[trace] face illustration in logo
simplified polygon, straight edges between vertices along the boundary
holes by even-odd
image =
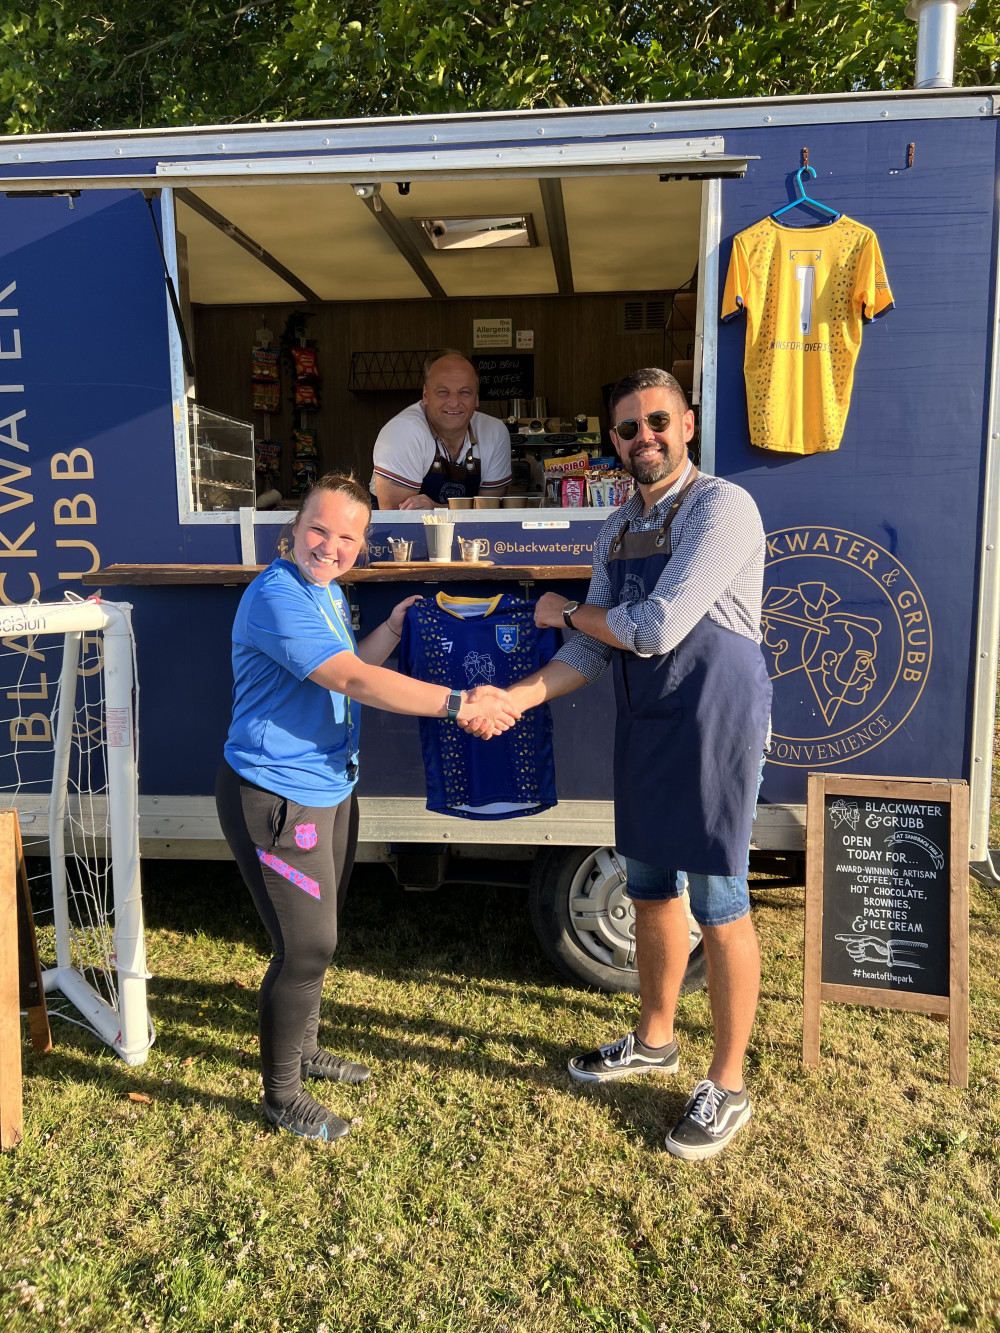
[[[856,830],[860,817],[860,810],[856,801],[840,798],[830,806],[830,816],[833,828],[838,829],[843,824],[848,824],[852,830]]]
[[[465,670],[468,686],[484,683],[488,684],[492,682],[496,669],[490,654],[471,651],[463,659],[463,669]]]
[[[295,826],[294,834],[296,845],[303,850],[309,850],[315,847],[318,841],[318,835],[315,823],[305,823]]]
[[[518,645],[518,626],[509,624],[496,626],[496,640],[499,647],[506,653],[512,653]]]
[[[853,761],[866,764],[866,754],[899,731],[917,704],[932,669],[933,639],[930,611],[919,587],[898,554],[855,532],[817,524],[769,531],[761,623],[765,659],[774,690],[772,705],[773,730],[769,766],[806,769]],[[790,783],[788,799],[800,799]]]
[[[641,578],[636,573],[629,573],[624,582],[620,597],[620,604],[629,604],[644,600],[647,594]]]
[[[796,588],[773,586],[766,590],[762,611],[763,642],[773,655],[772,679],[804,670],[827,725],[833,725],[843,705],[860,706],[877,681],[877,640],[882,631],[881,620],[836,609],[841,599],[825,582],[800,583]]]

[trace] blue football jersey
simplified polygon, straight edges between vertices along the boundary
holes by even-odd
[[[467,691],[486,684],[504,688],[531,674],[555,655],[561,641],[554,629],[537,629],[533,620],[533,604],[507,593],[491,597],[454,597],[441,593],[415,603],[407,612],[400,648],[400,670],[415,678]],[[556,805],[551,713],[547,704],[529,710],[513,728],[489,740],[480,740],[446,719],[420,718],[420,733],[427,785],[427,809],[472,819],[498,819],[537,813]]]

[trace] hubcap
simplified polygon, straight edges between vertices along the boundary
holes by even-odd
[[[599,848],[582,860],[570,883],[568,894],[569,917],[576,939],[585,951],[604,965],[627,971],[635,970],[635,913],[633,904],[626,892],[627,880],[623,861],[609,848]],[[695,948],[700,939],[700,930],[688,913],[690,949]]]

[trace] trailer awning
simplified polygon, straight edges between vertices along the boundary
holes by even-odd
[[[721,136],[651,140],[615,139],[559,144],[438,147],[432,143],[420,151],[398,151],[220,158],[158,162],[153,172],[0,177],[0,190],[9,195],[68,192],[89,189],[148,189],[187,183],[203,186],[282,184],[295,180],[317,183],[373,183],[454,178],[495,179],[508,176],[563,177],[571,175],[644,174],[699,178],[740,177],[746,173],[748,156],[726,154]]]
[[[14,197],[36,194],[69,195],[91,190],[171,190],[177,229],[186,238],[191,300],[205,305],[464,297],[671,290],[687,284],[696,266],[703,179],[744,175],[748,158],[726,154],[722,136],[659,139],[607,138],[586,142],[410,149],[403,150],[162,161],[145,174],[0,178],[0,191]],[[497,247],[456,254],[433,247],[420,220],[505,216],[528,217],[535,245],[514,250]],[[631,178],[610,189],[608,176]]]

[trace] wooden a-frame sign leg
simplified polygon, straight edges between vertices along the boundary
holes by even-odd
[[[50,1051],[52,1046],[17,814],[10,810],[0,812],[0,1149],[16,1147],[23,1135],[22,1079],[20,1014],[22,1007],[27,1013],[33,1048],[41,1052]]]

